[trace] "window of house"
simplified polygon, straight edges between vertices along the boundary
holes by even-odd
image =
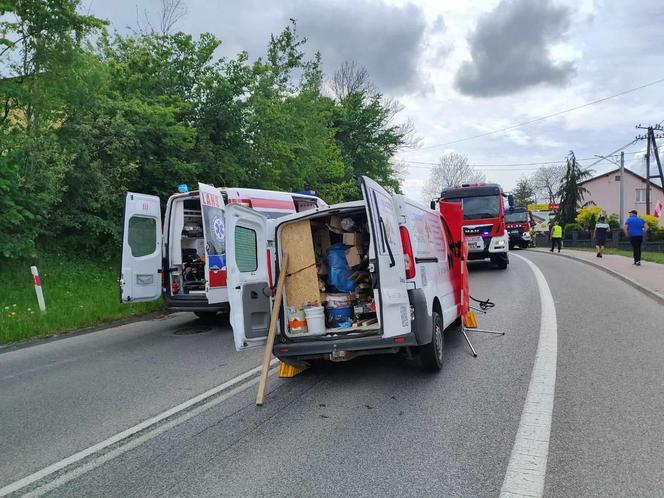
[[[615,175],[614,180],[616,181],[620,181],[620,175]]]
[[[646,202],[646,189],[636,189],[636,202]]]

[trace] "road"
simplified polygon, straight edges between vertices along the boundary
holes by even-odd
[[[480,326],[508,332],[505,336],[471,335],[480,357],[473,358],[458,331],[447,332],[444,370],[438,376],[420,372],[415,364],[397,357],[372,357],[310,370],[291,380],[271,376],[265,407],[254,407],[255,385],[246,383],[205,405],[186,411],[124,444],[116,444],[18,491],[55,496],[434,496],[497,496],[501,489],[519,426],[534,363],[540,328],[540,298],[534,274],[524,260],[514,257],[507,271],[499,271],[477,262],[471,270],[471,294],[490,298],[497,304],[489,317],[479,316]],[[663,307],[615,278],[586,265],[551,255],[520,251],[541,269],[552,292],[557,314],[557,372],[544,496],[657,496],[664,487],[664,428],[661,360],[664,356]],[[234,353],[229,328],[215,327],[197,334],[181,334],[200,329],[200,322],[183,313],[161,321],[142,322],[0,354],[0,407],[4,432],[0,444],[0,488],[107,438],[258,365],[261,351]]]

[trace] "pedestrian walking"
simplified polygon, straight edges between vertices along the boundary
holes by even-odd
[[[648,230],[648,226],[643,218],[638,217],[638,212],[634,210],[629,211],[630,216],[625,220],[624,231],[625,235],[629,238],[633,251],[634,265],[641,266],[641,249],[644,233]]]
[[[606,220],[604,216],[600,216],[595,226],[593,233],[593,238],[595,241],[597,252],[597,257],[602,259],[607,237],[610,227]]]
[[[551,237],[551,247],[550,252],[554,252],[554,247],[557,246],[558,253],[561,253],[563,231],[558,221],[555,221],[550,233]]]

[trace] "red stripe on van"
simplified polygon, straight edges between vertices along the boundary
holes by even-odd
[[[251,204],[252,208],[257,209],[286,209],[295,212],[295,207],[294,203],[292,199],[286,200],[273,199],[259,198],[251,198]]]

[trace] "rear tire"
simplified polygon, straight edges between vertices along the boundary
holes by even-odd
[[[432,316],[432,339],[430,343],[419,347],[418,351],[422,368],[426,371],[435,372],[440,371],[443,365],[444,342],[443,331],[443,326],[442,319],[438,312],[433,311]]]

